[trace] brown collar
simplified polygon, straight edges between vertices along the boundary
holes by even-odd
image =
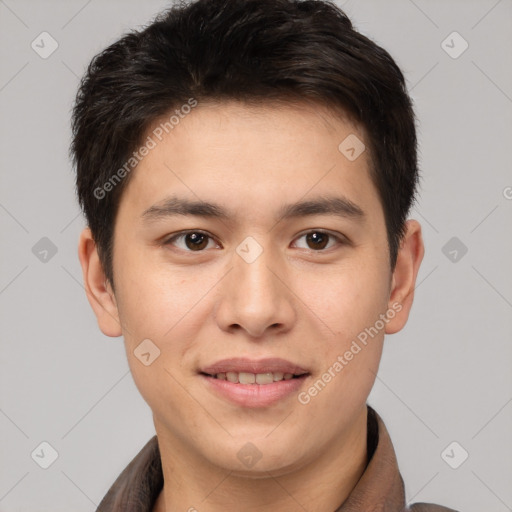
[[[367,439],[369,456],[370,460],[363,474],[349,496],[336,512],[359,512],[363,511],[402,512],[405,506],[404,484],[400,474],[394,450],[387,430],[381,418],[372,408],[368,406],[368,432]]]
[[[406,509],[403,481],[400,474],[394,450],[387,430],[381,418],[372,408],[368,406],[368,433],[367,437],[369,462],[363,474],[347,499],[335,512],[439,512],[452,510],[435,505],[418,504]],[[157,499],[163,487],[163,475],[157,437],[154,435],[119,476],[99,505],[96,512],[152,512]]]

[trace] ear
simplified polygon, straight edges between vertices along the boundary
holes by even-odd
[[[416,220],[408,220],[406,223],[406,232],[398,253],[396,265],[393,272],[388,309],[396,312],[395,316],[388,321],[385,330],[386,334],[392,334],[401,330],[406,324],[412,306],[418,271],[424,255],[424,246],[422,237],[421,226]]]
[[[122,333],[117,305],[111,285],[107,282],[105,274],[98,255],[97,248],[90,229],[85,227],[80,236],[78,247],[78,255],[82,268],[84,285],[88,300],[96,316],[99,327],[104,334],[108,336],[115,337],[121,336]]]

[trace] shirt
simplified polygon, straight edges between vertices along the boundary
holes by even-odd
[[[368,405],[367,443],[368,463],[364,472],[348,497],[335,512],[457,512],[452,509],[433,504],[418,503],[406,506],[403,480],[399,472],[397,461],[392,443],[381,417]],[[162,489],[164,481],[157,436],[155,435],[146,444],[119,476],[101,502],[96,512],[151,512]]]

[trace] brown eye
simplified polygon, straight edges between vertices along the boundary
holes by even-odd
[[[317,232],[313,232],[306,235],[306,239],[308,244],[310,248],[315,249],[324,249],[327,244],[330,236],[325,233]]]
[[[303,249],[307,249],[319,252],[325,249],[329,249],[337,244],[341,245],[343,242],[342,238],[329,233],[318,230],[314,230],[304,234],[297,238],[296,246]]]
[[[185,243],[188,248],[192,250],[200,250],[206,247],[208,243],[208,238],[206,235],[199,233],[190,233],[185,236]]]
[[[205,233],[197,231],[189,231],[191,232],[182,233],[169,238],[164,245],[173,245],[185,251],[192,252],[199,252],[208,247],[210,242],[213,242],[213,238]]]

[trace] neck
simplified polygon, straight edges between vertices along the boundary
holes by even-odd
[[[342,439],[330,445],[324,452],[316,454],[314,458],[291,471],[281,473],[269,471],[251,477],[239,475],[232,471],[215,466],[180,448],[180,443],[164,435],[158,435],[164,479],[164,486],[152,512],[175,512],[179,511],[200,512],[216,512],[234,510],[242,510],[250,512],[261,512],[273,509],[282,512],[295,512],[300,509],[315,512],[335,511],[347,498],[366,468],[367,462],[367,413],[365,408],[353,429]],[[171,461],[180,461],[179,466]]]

